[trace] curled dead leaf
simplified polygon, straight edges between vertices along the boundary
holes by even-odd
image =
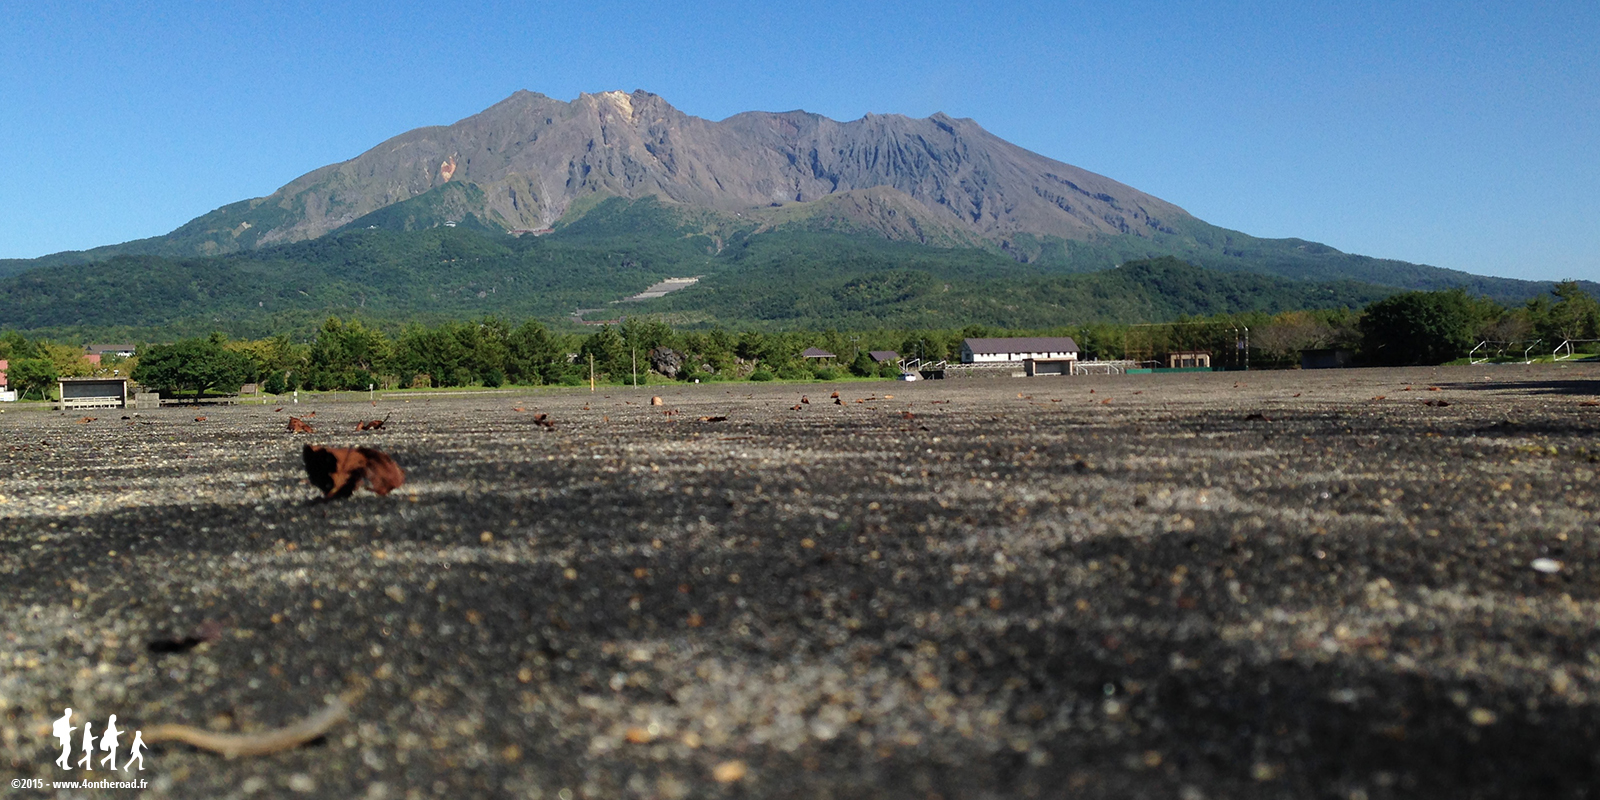
[[[717,764],[712,771],[713,778],[720,783],[732,783],[743,779],[748,773],[748,766],[742,760],[733,760]]]
[[[659,396],[653,396],[651,399],[651,406],[662,406],[664,403],[663,399]]]
[[[705,422],[718,422],[725,421],[729,418],[725,415],[719,416],[703,416],[699,418],[700,421]]]
[[[85,424],[90,423],[96,420],[98,418],[85,416],[77,421],[77,424]]]
[[[315,433],[314,427],[300,418],[291,416],[288,423],[287,430],[294,433]]]
[[[393,415],[391,414],[380,420],[371,420],[357,423],[357,431],[377,430],[383,428],[387,421]]]
[[[202,422],[207,420],[207,416],[194,417],[194,421],[198,422]]]
[[[387,454],[372,448],[334,448],[306,444],[302,449],[303,460],[311,483],[323,491],[325,500],[340,499],[350,496],[360,482],[364,482],[374,493],[383,496],[404,483],[404,472]]]

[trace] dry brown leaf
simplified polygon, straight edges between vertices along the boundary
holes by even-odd
[[[349,496],[362,481],[376,494],[385,495],[404,483],[404,473],[387,454],[372,448],[337,448],[308,445],[303,446],[303,460],[311,483],[323,491],[325,500],[341,499]]]
[[[837,391],[835,391],[829,396],[834,399],[838,399],[840,397],[840,393]]]
[[[664,403],[663,399],[659,396],[653,396],[651,399],[651,406],[662,406]]]
[[[194,421],[198,422],[202,422],[207,420],[207,416],[194,417]]]
[[[372,420],[358,423],[357,428],[358,431],[364,431],[382,429],[392,414],[381,420]]]
[[[543,428],[553,430],[555,427],[555,423],[549,419],[548,414],[544,412],[539,412],[534,415],[534,422]]]
[[[717,764],[712,771],[713,778],[720,783],[732,783],[743,779],[748,773],[748,766],[741,760],[732,760]]]
[[[77,421],[77,424],[85,424],[90,423],[97,420],[97,418],[85,416]]]
[[[703,416],[699,418],[700,421],[705,422],[718,422],[725,421],[729,418],[725,415],[721,416]]]
[[[314,427],[300,418],[291,416],[288,421],[287,430],[294,433],[315,433]]]
[[[799,402],[802,404],[810,404],[808,397],[803,395]]]

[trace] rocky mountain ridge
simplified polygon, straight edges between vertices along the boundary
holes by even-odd
[[[308,172],[270,195],[221,207],[144,246],[121,251],[210,255],[310,239],[361,221],[364,216],[455,184],[476,186],[475,199],[453,209],[505,230],[532,230],[554,226],[576,205],[601,197],[657,197],[668,203],[729,213],[815,201],[868,189],[881,205],[888,189],[920,205],[944,241],[983,240],[999,244],[1017,232],[1079,240],[1098,236],[1148,236],[1193,219],[1178,207],[1110,179],[1028,151],[996,137],[971,120],[936,114],[925,119],[873,114],[845,123],[803,111],[742,113],[717,122],[684,114],[656,95],[644,91],[584,94],[569,103],[521,90],[500,103],[452,125],[419,128],[399,135],[352,159]],[[894,239],[916,233],[883,217],[882,232]]]

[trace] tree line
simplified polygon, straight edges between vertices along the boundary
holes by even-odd
[[[583,333],[559,333],[532,319],[516,325],[496,317],[434,325],[409,325],[392,334],[370,321],[329,317],[308,342],[282,335],[258,339],[230,339],[220,334],[140,347],[135,358],[104,357],[99,365],[88,364],[80,347],[26,337],[14,331],[0,334],[0,360],[7,360],[10,387],[42,398],[59,376],[122,375],[168,394],[231,393],[250,382],[269,392],[519,385],[578,385],[591,379],[608,383],[691,381],[836,379],[847,375],[893,377],[901,366],[872,360],[869,351],[890,351],[927,362],[958,359],[963,338],[1022,336],[1074,336],[1084,359],[1148,359],[1177,350],[1212,350],[1214,364],[1284,367],[1297,366],[1301,350],[1349,349],[1364,363],[1379,365],[1439,364],[1463,357],[1482,342],[1490,351],[1547,353],[1563,342],[1577,342],[1574,352],[1595,352],[1600,335],[1600,303],[1573,281],[1557,284],[1551,294],[1511,309],[1460,290],[1402,293],[1371,303],[1359,312],[1343,309],[1185,317],[1158,325],[1101,324],[1020,330],[971,325],[958,329],[888,329],[857,331],[678,330],[660,320],[633,317]],[[800,353],[811,346],[835,354],[833,359],[806,359]]]

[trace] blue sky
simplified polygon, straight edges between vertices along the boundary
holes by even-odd
[[[1350,251],[1515,278],[1600,277],[1600,2],[1308,2],[1114,3],[832,2],[564,3],[520,2],[29,3],[0,0],[0,148],[10,156],[9,179],[0,184],[0,257],[29,257],[162,234],[219,205],[268,193],[313,168],[349,158],[406,129],[458,121],[523,88],[567,100],[584,91],[646,89],[688,113],[716,120],[741,111],[804,109],[846,120],[868,112],[971,117],[996,134],[1042,154],[1103,174],[1180,205],[1204,220],[1259,236],[1307,238]]]

